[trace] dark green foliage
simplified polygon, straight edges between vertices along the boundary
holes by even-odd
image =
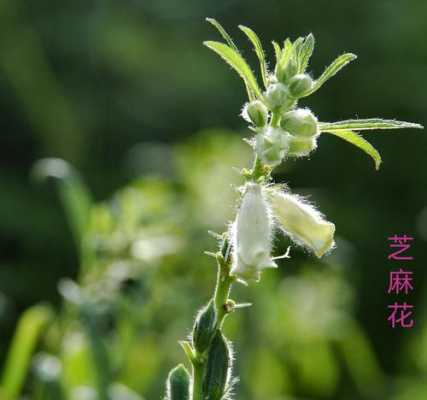
[[[208,304],[199,311],[196,318],[193,329],[192,338],[193,346],[199,353],[203,353],[208,347],[213,336],[215,332],[216,322],[216,313],[214,303],[212,299]]]
[[[190,396],[190,377],[184,365],[180,364],[173,369],[172,369],[168,376],[167,383],[167,400],[189,400]]]
[[[221,332],[218,330],[213,338],[209,352],[203,378],[203,392],[205,400],[220,400],[227,390],[231,378],[232,358],[231,350],[227,341]]]

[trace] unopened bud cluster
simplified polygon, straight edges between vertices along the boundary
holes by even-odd
[[[290,110],[285,107],[278,115],[277,121],[273,124],[272,116],[270,116],[270,124],[264,123],[267,119],[264,105],[258,101],[245,105],[245,110],[257,108],[257,112],[253,111],[257,118],[249,118],[257,133],[252,142],[257,155],[264,164],[274,168],[279,165],[288,157],[301,157],[308,156],[311,152],[317,148],[317,140],[320,133],[318,127],[318,123],[317,119],[309,109],[296,109]],[[248,111],[245,115],[249,115]]]
[[[274,73],[269,76],[268,85],[260,99],[254,100],[245,104],[242,111],[242,117],[250,123],[256,134],[252,142],[257,155],[264,164],[273,168],[277,166],[288,157],[301,157],[308,156],[317,146],[317,139],[320,133],[317,119],[309,109],[296,108],[298,100],[308,94],[313,87],[313,79],[304,71],[305,67],[301,67],[297,52],[291,52],[285,60],[277,63]]]

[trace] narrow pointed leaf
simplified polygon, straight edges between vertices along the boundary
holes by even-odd
[[[340,56],[332,62],[332,64],[327,67],[323,73],[315,83],[311,91],[306,94],[307,96],[313,93],[319,89],[324,83],[335,75],[343,68],[352,61],[358,57],[354,54],[350,53],[347,53]]]
[[[75,168],[64,160],[56,158],[45,158],[37,161],[32,168],[32,177],[38,181],[42,182],[48,179],[54,179],[57,187],[59,196],[74,238],[75,243],[79,250],[83,269],[90,265],[94,255],[94,248],[85,238],[88,233],[90,214],[93,203],[91,194],[79,173]]]
[[[246,35],[253,45],[256,54],[259,60],[261,74],[264,85],[266,89],[268,84],[267,81],[267,74],[268,74],[266,61],[265,58],[265,54],[260,40],[256,33],[251,29],[243,25],[239,25],[239,27]]]
[[[349,130],[345,131],[337,131],[329,130],[324,132],[337,136],[359,148],[372,157],[375,163],[375,167],[378,171],[380,165],[382,161],[381,157],[378,151],[367,141],[363,137],[359,135],[355,132]]]
[[[281,66],[285,66],[290,57],[291,57],[293,49],[293,45],[289,38],[284,41],[284,47],[281,53],[281,57],[279,62]]]
[[[278,64],[280,60],[282,51],[279,44],[277,42],[273,41],[272,40],[272,44],[275,52],[276,64]]]
[[[241,55],[233,49],[227,45],[219,42],[211,41],[207,41],[203,43],[209,48],[215,52],[222,58],[238,73],[245,83],[248,93],[250,100],[261,97],[261,92],[255,77],[249,66]]]
[[[330,123],[320,123],[320,131],[336,130],[334,131],[343,130],[369,130],[392,129],[415,128],[423,129],[423,126],[419,124],[402,121],[381,119],[379,118],[373,118],[369,119],[353,119]]]
[[[35,305],[24,312],[19,321],[5,362],[2,375],[0,379],[0,387],[6,399],[17,399],[21,392],[27,375],[31,365],[31,359],[40,338],[43,334],[47,325],[53,316],[53,312],[48,306],[42,305]]]
[[[305,39],[300,51],[300,56],[299,54],[300,62],[300,72],[303,73],[307,68],[314,49],[315,41],[314,35],[310,33]]]
[[[219,22],[212,18],[206,18],[206,21],[212,24],[218,31],[221,35],[226,41],[231,48],[232,48],[237,52],[239,52],[239,50],[235,44],[231,37],[227,32],[222,26]]]
[[[303,44],[304,42],[304,38],[302,37],[300,37],[296,39],[293,44],[293,50],[296,56],[299,57],[300,52]]]
[[[190,342],[186,341],[180,341],[179,343],[182,348],[184,351],[190,362],[193,362],[195,359],[195,354],[194,350],[191,345]]]
[[[92,204],[91,195],[79,174],[72,165],[61,159],[57,158],[45,158],[37,161],[34,165],[32,171],[32,177],[41,182],[49,178],[53,178],[57,181],[62,203],[74,236],[77,243],[81,242],[87,229],[90,209]]]

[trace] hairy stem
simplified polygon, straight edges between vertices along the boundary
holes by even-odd
[[[217,280],[213,297],[214,301],[217,321],[216,326],[217,329],[221,329],[224,318],[229,311],[227,308],[227,303],[234,278],[230,274],[230,266],[228,261],[222,258],[218,258],[218,265]],[[203,389],[202,384],[205,361],[203,354],[198,354],[192,362],[193,372],[192,395],[192,400],[203,400]]]
[[[203,391],[202,387],[203,373],[203,364],[198,362],[193,362],[193,372],[192,393],[192,400],[203,400]]]
[[[226,305],[230,292],[232,284],[234,279],[229,274],[229,264],[225,261],[218,261],[218,266],[217,281],[215,291],[214,298],[217,320],[217,327],[220,328],[224,318],[228,311],[227,310]]]
[[[273,127],[278,127],[280,120],[280,113],[278,112],[273,112],[272,115],[270,125]]]

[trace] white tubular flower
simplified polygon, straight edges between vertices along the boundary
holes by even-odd
[[[232,262],[231,274],[243,280],[252,280],[259,281],[261,270],[268,268],[277,268],[276,264],[271,257],[271,251],[272,229],[273,225],[270,211],[264,196],[262,187],[254,183],[246,184],[242,202],[235,221],[232,226],[233,263]]]
[[[270,193],[271,205],[276,219],[282,230],[295,242],[313,251],[317,257],[321,257],[335,246],[334,240],[335,225],[325,220],[321,213],[311,205],[304,201],[298,196],[277,190],[272,189]]]

